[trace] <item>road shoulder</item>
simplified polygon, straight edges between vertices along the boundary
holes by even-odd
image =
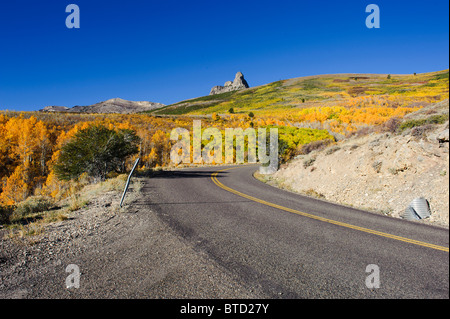
[[[151,198],[146,198],[152,191],[149,179],[135,180],[142,184],[139,190],[132,190],[123,209],[119,211],[120,192],[110,192],[92,199],[86,207],[72,213],[67,220],[47,225],[40,235],[22,240],[5,238],[7,230],[1,230],[0,249],[0,298],[150,298],[259,298],[263,297],[260,293],[248,288],[233,275],[171,230],[150,207]],[[66,279],[72,274],[68,268],[69,264],[77,266],[80,272],[80,287],[68,289]]]

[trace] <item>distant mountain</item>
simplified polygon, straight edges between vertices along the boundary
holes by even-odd
[[[63,106],[48,106],[44,108],[38,111],[42,112],[65,112],[69,110],[70,110],[70,108]]]
[[[75,106],[71,108],[60,106],[48,106],[40,110],[42,112],[60,112],[83,113],[111,113],[126,114],[135,113],[154,110],[165,106],[164,104],[151,102],[147,101],[130,101],[118,98],[112,99],[87,106]]]

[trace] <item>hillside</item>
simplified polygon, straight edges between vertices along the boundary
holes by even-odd
[[[368,97],[379,98],[389,95],[404,99],[403,106],[425,100],[425,97],[439,99],[440,95],[448,93],[448,70],[412,75],[364,74],[344,74],[309,76],[283,80],[260,86],[247,89],[191,99],[166,106],[154,112],[156,114],[195,114],[228,113],[229,108],[233,107],[236,113],[247,113],[251,111],[257,114],[267,114],[267,112],[288,113],[301,109],[326,105],[330,106],[356,102],[355,98],[364,96]],[[383,102],[387,103],[389,99]]]
[[[119,113],[137,112],[140,107],[150,107],[151,102],[136,102],[114,99],[86,107],[82,107],[59,112],[0,112],[0,173],[0,215],[6,215],[18,204],[33,195],[49,196],[54,199],[69,196],[73,182],[60,181],[56,178],[54,166],[60,154],[61,148],[77,134],[93,125],[98,125],[117,130],[126,129],[133,130],[140,139],[138,154],[141,159],[139,169],[148,169],[177,166],[170,161],[170,151],[174,141],[170,139],[170,132],[175,128],[192,129],[193,115],[202,116],[202,127],[215,127],[223,132],[227,128],[257,128],[277,127],[279,134],[279,155],[281,164],[288,163],[292,168],[292,159],[309,153],[304,149],[314,149],[318,146],[335,146],[339,148],[330,163],[345,171],[336,175],[332,185],[346,185],[346,161],[340,166],[339,154],[344,157],[343,150],[348,147],[351,152],[363,150],[376,142],[369,138],[378,134],[391,134],[387,147],[395,151],[398,145],[413,146],[416,138],[430,134],[429,125],[442,125],[448,118],[448,114],[441,114],[440,104],[448,102],[448,70],[415,75],[327,75],[299,78],[275,82],[267,85],[212,95],[182,102],[147,113],[129,114],[97,114],[115,112],[115,107],[119,108]],[[358,154],[358,161],[365,161],[367,167],[358,169],[363,175],[372,165],[393,174],[386,177],[398,181],[398,172],[411,171],[389,164],[396,159],[389,158],[376,165],[372,151]],[[320,163],[320,158],[306,160],[314,173],[321,172],[320,167],[309,164]],[[328,187],[327,179],[332,178],[324,173],[315,179],[324,187]],[[308,188],[332,200],[333,196],[313,185]],[[382,174],[368,177],[363,183],[373,183],[372,178],[386,178]],[[428,163],[418,147],[414,152]],[[127,170],[133,165],[134,157],[126,162]],[[343,147],[344,143],[351,143],[356,138],[362,138],[353,144]],[[438,149],[436,157],[446,158]],[[151,116],[166,113],[176,115],[162,116]],[[406,134],[410,131],[413,137],[412,142]],[[356,179],[354,184],[363,188]],[[297,172],[293,170],[291,176],[297,176]]]
[[[298,193],[395,217],[401,217],[413,199],[423,197],[429,201],[431,210],[431,217],[422,221],[429,223],[449,227],[449,166],[448,121],[449,105],[448,100],[428,106],[405,117],[403,121],[388,131],[356,135],[350,138],[297,157],[268,179],[269,183]],[[441,137],[441,144],[437,139]]]

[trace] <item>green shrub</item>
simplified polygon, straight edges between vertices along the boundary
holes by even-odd
[[[425,119],[422,119],[418,120],[410,120],[404,121],[404,122],[400,124],[399,129],[401,131],[406,130],[404,129],[409,129],[414,127],[423,125],[426,123]]]
[[[304,192],[306,196],[313,197],[320,199],[325,199],[325,195],[322,195],[324,194],[318,192],[311,188],[309,189]]]
[[[73,139],[63,146],[59,157],[54,167],[55,173],[60,180],[69,180],[77,178],[86,172],[88,176],[105,180],[108,173],[112,172],[125,173],[125,159],[138,152],[138,148],[139,138],[134,131],[125,129],[116,131],[112,130],[100,125],[96,125],[87,128],[76,133]]]
[[[10,217],[10,221],[19,221],[34,214],[35,214],[47,211],[53,207],[54,203],[49,198],[42,196],[32,196],[21,202],[19,202]]]
[[[3,224],[7,224],[10,222],[10,218],[15,208],[14,206],[0,206],[0,225]]]
[[[324,149],[326,147],[332,143],[334,142],[330,139],[322,139],[324,140],[319,140],[311,142],[307,144],[302,145],[300,149],[300,154],[305,155],[306,155],[316,150],[316,151]]]
[[[332,147],[326,150],[325,155],[330,155],[341,149],[341,148],[337,146],[333,146],[335,147]]]
[[[375,171],[376,173],[380,173],[381,171],[381,170],[383,163],[383,162],[378,160],[372,163],[372,167]]]
[[[312,158],[307,159],[303,162],[303,166],[305,169],[313,165],[316,159],[314,157]]]
[[[444,124],[449,118],[448,114],[443,114],[441,115],[434,115],[428,118],[427,119],[427,123],[425,124]]]
[[[434,76],[434,79],[437,80],[443,80],[447,79],[448,81],[449,76],[449,72],[444,72],[446,73],[442,73]]]
[[[412,129],[412,128],[429,124],[442,124],[446,122],[448,120],[449,116],[445,114],[441,115],[434,115],[427,118],[421,119],[407,120],[400,124],[399,129],[401,131],[408,129]]]

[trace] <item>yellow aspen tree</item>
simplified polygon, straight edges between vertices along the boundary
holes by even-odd
[[[0,196],[0,204],[7,206],[14,205],[19,202],[24,200],[28,195],[28,186],[24,180],[24,168],[20,164],[15,170],[13,174],[7,178],[5,186]]]

